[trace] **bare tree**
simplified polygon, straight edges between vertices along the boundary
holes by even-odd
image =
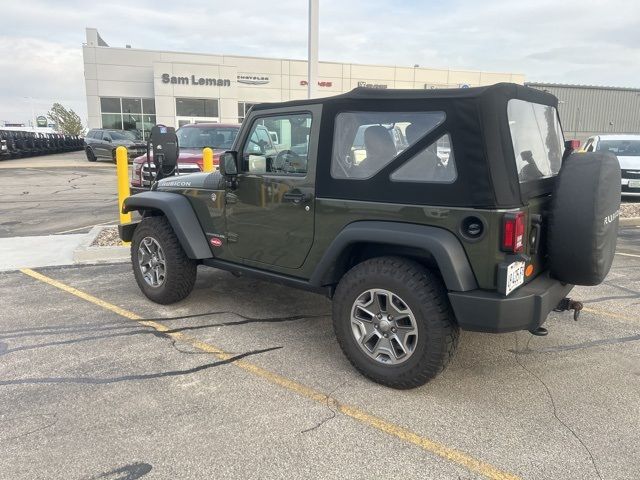
[[[73,110],[65,108],[64,106],[58,103],[54,103],[47,115],[50,120],[55,123],[57,130],[64,134],[73,135],[80,135],[84,129],[80,118]]]

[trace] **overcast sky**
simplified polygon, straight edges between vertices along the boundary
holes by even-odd
[[[588,1],[528,0],[320,0],[320,60],[375,64],[384,64],[523,73],[528,81],[535,81],[640,87],[640,2],[632,0]],[[55,100],[74,109],[86,120],[81,44],[85,41],[85,27],[96,27],[108,45],[122,47],[129,43],[135,48],[305,59],[306,53],[307,0],[195,0],[183,1],[149,0],[89,2],[77,0],[0,0],[0,120],[25,122],[30,118],[31,102],[37,114],[44,114]]]

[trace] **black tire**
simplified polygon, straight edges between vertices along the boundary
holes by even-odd
[[[197,262],[187,256],[166,217],[162,216],[145,217],[134,232],[131,244],[131,254],[133,271],[138,285],[144,294],[151,300],[160,304],[171,304],[184,299],[192,292],[195,283],[197,272]],[[150,238],[156,241],[164,252],[165,270],[164,280],[160,286],[153,286],[145,280],[143,272],[139,264],[139,250],[141,243],[146,238]]]
[[[95,162],[97,159],[91,148],[87,147],[85,151],[86,153],[87,160],[90,162]]]
[[[444,284],[438,276],[418,263],[401,257],[378,257],[366,261],[357,265],[345,274],[338,284],[333,300],[332,314],[335,333],[342,350],[353,366],[365,376],[378,383],[397,389],[409,389],[425,384],[444,370],[453,356],[457,347],[459,336],[459,330],[449,303]],[[394,365],[383,364],[365,353],[352,330],[351,321],[351,312],[358,298],[369,289],[383,289],[391,292],[399,297],[413,313],[418,334],[412,354],[402,363]]]

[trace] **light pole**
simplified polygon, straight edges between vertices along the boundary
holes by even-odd
[[[34,129],[35,131],[36,127],[35,117],[33,101],[33,97],[24,97],[22,98],[28,99],[30,103],[31,113],[31,125]]]
[[[319,0],[309,0],[309,11],[308,40],[308,98],[314,97],[316,92],[318,72],[318,53],[319,19]]]

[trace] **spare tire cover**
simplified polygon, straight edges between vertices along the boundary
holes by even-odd
[[[616,156],[608,152],[594,152],[590,153],[573,153],[564,161],[555,183],[548,226],[547,247],[551,275],[562,282],[578,285],[596,285],[601,283],[609,272],[616,249],[621,192],[621,176],[619,163]]]

